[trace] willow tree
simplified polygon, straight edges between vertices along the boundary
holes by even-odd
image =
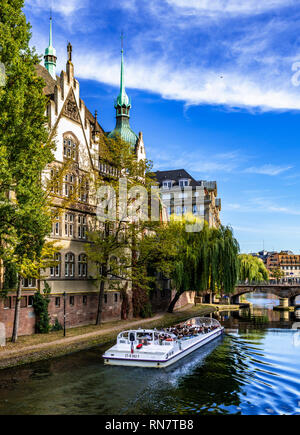
[[[251,283],[254,282],[263,282],[269,280],[269,273],[265,266],[263,262],[260,258],[252,256],[251,254],[240,254],[238,260],[239,258],[239,281]]]
[[[239,246],[237,241],[233,236],[231,228],[222,226],[219,228],[209,228],[206,222],[204,224],[202,230],[197,232],[186,232],[185,228],[188,218],[177,224],[177,233],[179,234],[177,246],[178,253],[175,261],[174,270],[172,275],[177,291],[168,309],[169,312],[173,312],[175,306],[180,297],[185,291],[192,290],[199,292],[207,291],[214,292],[220,292],[228,294],[233,292],[237,281],[238,271],[238,258]]]

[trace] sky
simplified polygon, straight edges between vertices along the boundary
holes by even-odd
[[[298,0],[162,0],[112,0],[108,1],[71,0],[25,0],[24,12],[32,27],[32,44],[41,55],[48,44],[49,10],[52,5],[54,45],[57,51],[57,74],[65,68],[68,40],[72,43],[75,74],[80,82],[81,97],[92,112],[97,108],[100,122],[105,131],[112,131],[115,123],[114,99],[118,96],[120,69],[120,33],[124,31],[125,79],[127,91],[132,100],[131,126],[136,133],[143,131],[147,157],[153,161],[155,170],[186,169],[195,179],[216,180],[218,184],[218,194],[222,201],[221,221],[225,225],[231,225],[243,252],[256,252],[260,250],[290,250],[300,254],[300,149],[300,5]]]

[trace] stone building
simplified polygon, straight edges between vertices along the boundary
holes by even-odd
[[[61,184],[52,186],[53,206],[55,216],[49,240],[57,241],[61,248],[55,259],[55,264],[44,274],[51,289],[51,300],[48,308],[52,321],[58,318],[59,322],[63,323],[63,313],[64,297],[66,298],[67,320],[67,327],[88,324],[95,321],[98,301],[98,289],[95,283],[93,265],[88,263],[85,251],[87,229],[96,222],[96,204],[88,176],[95,171],[99,171],[104,177],[114,176],[115,169],[102,163],[99,157],[101,154],[99,137],[106,135],[112,137],[117,133],[134,147],[139,160],[146,158],[142,132],[137,136],[129,126],[131,103],[125,89],[123,49],[121,59],[121,69],[120,92],[115,103],[116,115],[116,128],[110,133],[104,131],[97,118],[97,111],[93,116],[81,98],[79,81],[75,78],[71,43],[67,48],[68,56],[65,71],[61,72],[60,76],[56,75],[56,53],[52,40],[52,19],[50,19],[50,29],[49,46],[45,49],[44,66],[38,64],[36,68],[37,74],[45,80],[44,92],[48,98],[47,113],[49,133],[49,138],[56,142],[55,161],[45,170],[44,180],[53,180],[68,160],[68,165]],[[33,279],[24,279],[23,284],[20,321],[20,335],[34,333],[35,317],[32,306],[33,295],[38,288],[42,288],[44,284]],[[118,291],[107,288],[104,301],[103,319],[121,319],[121,297]],[[12,292],[5,300],[0,298],[0,319],[6,324],[8,336],[12,330],[16,297]],[[78,193],[76,200],[66,201],[74,192]],[[63,206],[67,203],[67,209]]]
[[[161,198],[167,210],[168,216],[175,215],[180,216],[190,212],[196,216],[203,217],[210,227],[219,227],[221,224],[220,218],[221,204],[221,199],[217,197],[217,181],[196,181],[184,168],[179,170],[157,171],[155,175],[161,190]]]

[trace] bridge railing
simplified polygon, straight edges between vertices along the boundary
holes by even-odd
[[[238,281],[237,286],[274,286],[278,285],[283,286],[300,285],[300,280],[291,280],[287,281],[283,280],[270,280],[266,281],[261,281],[259,282],[255,281],[247,282],[249,281],[244,282],[242,281]]]

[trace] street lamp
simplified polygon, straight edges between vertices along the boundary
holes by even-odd
[[[63,295],[64,301],[64,337],[66,337],[66,293],[65,291]]]

